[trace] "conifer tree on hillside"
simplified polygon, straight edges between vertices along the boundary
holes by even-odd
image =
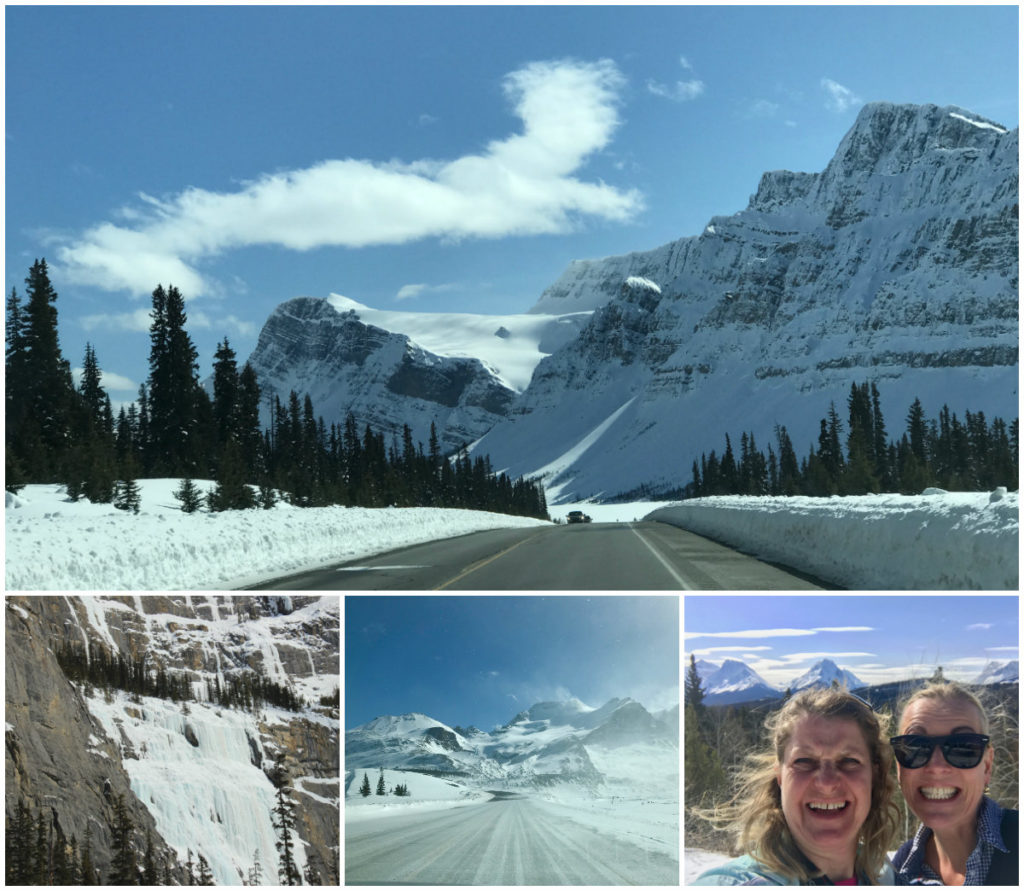
[[[384,777],[383,768],[381,768],[377,785],[376,790],[376,795],[382,796],[386,794],[386,787]]]
[[[198,855],[198,875],[197,884],[201,886],[210,886],[214,885],[213,876],[208,862],[201,852]]]
[[[123,794],[117,794],[114,801],[114,822],[112,828],[111,865],[110,884],[121,885],[134,885],[138,883],[136,865],[136,855],[132,842],[134,826],[126,807]]]
[[[372,794],[372,790],[368,776],[365,772],[364,775],[364,779],[362,784],[359,789],[360,793],[364,798]]]
[[[294,844],[292,840],[295,825],[294,804],[290,797],[291,790],[288,784],[288,779],[281,753],[276,761],[274,772],[274,783],[276,787],[276,803],[272,813],[273,825],[278,834],[276,845],[279,857],[279,879],[281,884],[290,886],[301,884],[301,876],[294,858]]]

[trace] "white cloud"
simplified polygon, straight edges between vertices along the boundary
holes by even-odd
[[[991,623],[977,623],[966,626],[966,630],[971,631],[983,630],[984,631],[990,630],[994,625]]]
[[[783,629],[750,630],[722,632],[684,632],[684,638],[688,639],[700,637],[729,638],[756,638],[779,637],[807,636],[816,634],[815,630],[803,629]]]
[[[634,190],[623,191],[600,181],[586,182],[576,176],[590,155],[607,147],[619,122],[616,103],[625,80],[610,60],[593,63],[570,61],[532,63],[506,76],[503,89],[523,123],[522,132],[490,143],[483,152],[448,161],[380,162],[347,158],[324,161],[303,169],[263,175],[234,192],[215,192],[192,187],[162,200],[140,195],[143,205],[121,214],[120,225],[104,221],[65,243],[58,251],[55,265],[74,283],[147,295],[159,283],[176,285],[187,298],[216,291],[218,286],[200,271],[200,262],[234,248],[271,244],[299,251],[326,246],[356,247],[402,243],[430,237],[453,239],[570,232],[584,216],[617,221],[631,220],[643,207],[642,197]]]
[[[152,317],[148,308],[140,308],[128,313],[111,313],[93,314],[82,317],[79,322],[86,331],[91,331],[99,328],[114,331],[126,331],[145,332],[149,331],[152,323]]]
[[[693,70],[693,66],[685,56],[680,55],[679,60],[680,66],[687,70]]]
[[[138,384],[126,377],[108,371],[100,370],[100,385],[108,391],[119,392],[136,392],[138,389]],[[76,387],[80,386],[84,369],[80,367],[76,367],[72,371],[74,383]]]
[[[853,107],[863,104],[863,100],[857,96],[848,88],[828,78],[822,78],[821,85],[826,92],[826,108],[837,113],[842,113]]]
[[[760,99],[751,103],[747,110],[747,116],[753,118],[770,118],[775,116],[780,109],[780,105],[768,100]]]
[[[430,285],[423,283],[416,283],[402,286],[396,294],[394,299],[397,301],[402,301],[419,297],[425,294],[445,293],[454,289],[456,285],[450,284]]]
[[[705,92],[705,85],[703,81],[695,79],[688,81],[678,81],[672,85],[662,84],[648,79],[647,86],[648,91],[657,96],[677,102],[682,102],[696,99]]]

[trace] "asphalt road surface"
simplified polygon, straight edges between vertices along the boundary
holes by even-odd
[[[678,885],[680,864],[665,854],[646,851],[628,842],[551,814],[527,798],[507,798],[450,810],[382,818],[347,824],[345,839],[345,884],[540,885]]]
[[[728,547],[670,525],[653,522],[561,525],[487,531],[413,546],[345,564],[268,581],[252,588],[283,590],[788,590],[820,590],[826,584],[743,554]]]

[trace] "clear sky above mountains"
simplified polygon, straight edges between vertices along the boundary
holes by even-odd
[[[653,711],[678,704],[679,650],[679,598],[672,596],[368,596],[345,597],[345,729],[351,729],[382,715],[420,712],[452,726],[473,724],[488,731],[540,701],[559,701],[574,697],[595,708],[615,697],[633,697]]]
[[[878,100],[961,106],[1010,128],[1018,124],[1018,11],[1010,6],[904,7],[6,7],[6,289],[19,288],[34,258],[47,257],[58,292],[62,345],[73,366],[80,365],[86,341],[94,342],[114,403],[133,397],[146,372],[149,295],[158,283],[182,288],[205,376],[217,342],[227,335],[245,359],[267,314],[288,297],[336,292],[375,307],[492,313],[526,311],[572,259],[629,252],[699,233],[712,215],[740,211],[766,169],[822,170],[864,102]]]
[[[869,684],[904,679],[930,677],[939,664],[948,678],[971,682],[989,661],[1004,663],[1019,658],[1019,605],[1017,596],[967,595],[850,596],[837,594],[828,596],[687,596],[684,617],[684,661],[688,666],[690,654],[720,665],[727,657],[743,661],[772,684],[787,685],[821,659],[828,658]]]

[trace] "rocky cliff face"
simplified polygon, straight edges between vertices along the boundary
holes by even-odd
[[[785,424],[799,450],[804,452],[831,400],[843,407],[852,382],[877,381],[891,429],[900,430],[910,403],[919,396],[931,415],[943,405],[1011,418],[1016,415],[1018,336],[1018,134],[956,107],[867,105],[823,173],[766,172],[746,211],[712,220],[703,233],[647,252],[573,264],[533,309],[539,313],[598,307],[579,338],[541,362],[510,419],[498,425],[478,446],[513,474],[542,472],[561,498],[611,495],[645,485],[655,490],[677,486],[689,479],[689,463],[703,451],[721,450],[724,432],[754,431],[762,443],[770,441],[775,424]]]
[[[265,883],[276,884],[278,862],[271,816],[277,783],[286,782],[296,805],[296,860],[316,870],[323,884],[338,880],[338,709],[319,702],[339,687],[339,603],[337,599],[209,596],[134,597],[6,597],[6,814],[11,819],[20,798],[33,813],[42,810],[55,835],[81,843],[91,826],[93,859],[105,882],[109,877],[114,801],[123,794],[134,828],[133,845],[142,858],[147,830],[156,842],[158,861],[185,863],[189,851],[206,856],[218,884],[243,884],[258,857]],[[145,658],[148,671],[184,680],[195,698],[159,698],[67,679],[56,654],[86,647],[138,662]],[[255,673],[311,703],[295,712],[267,704],[229,706],[208,701],[208,692]],[[184,884],[180,866],[171,872]]]
[[[348,413],[353,413],[361,432],[366,425],[400,440],[405,423],[412,429],[414,441],[429,442],[431,421],[435,424],[442,449],[449,452],[475,440],[506,415],[517,394],[478,358],[437,355],[414,342],[405,334],[388,331],[361,320],[355,310],[340,312],[326,299],[297,298],[281,305],[266,322],[250,360],[264,392],[277,393],[285,403],[291,390],[311,397],[317,414],[332,422],[343,423]]]

